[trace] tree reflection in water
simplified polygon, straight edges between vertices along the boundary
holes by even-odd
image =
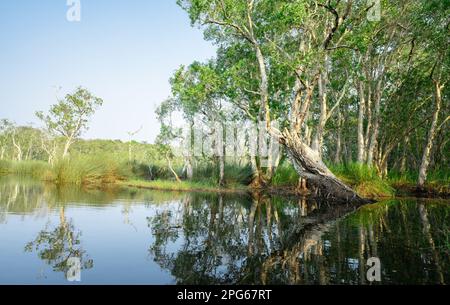
[[[380,257],[382,264],[382,282],[393,283],[444,283],[449,281],[449,238],[450,210],[448,204],[423,204],[416,201],[393,201],[360,207],[313,202],[305,199],[286,199],[257,196],[253,198],[234,197],[225,195],[196,195],[187,195],[181,206],[169,208],[163,206],[148,222],[155,239],[149,250],[155,261],[174,276],[178,284],[377,284],[366,281],[367,259],[371,257]]]
[[[20,241],[19,248],[34,252],[57,272],[67,273],[69,259],[74,256],[81,259],[83,268],[93,268],[93,263],[81,245],[81,231],[75,227],[74,221],[65,217],[65,209],[81,204],[86,207],[78,217],[94,215],[115,221],[115,208],[119,199],[123,221],[119,221],[115,227],[119,233],[124,222],[127,227],[126,231],[118,236],[117,244],[122,246],[129,238],[136,248],[129,249],[132,254],[140,253],[142,242],[148,248],[146,236],[141,240],[142,217],[149,216],[144,224],[149,226],[152,234],[149,252],[155,262],[181,284],[377,284],[366,281],[367,260],[373,256],[381,259],[382,284],[444,284],[450,282],[450,206],[448,201],[412,199],[397,199],[360,207],[310,201],[306,199],[240,195],[190,194],[127,189],[105,190],[83,190],[72,187],[58,188],[37,182],[0,178],[0,223],[14,231],[23,224],[10,221],[19,216],[23,221],[28,214],[47,219],[49,211],[60,211],[59,225],[48,225],[37,233],[32,225],[28,229],[38,236],[32,241]],[[111,252],[95,258],[101,263],[125,259],[120,253]],[[89,243],[95,245],[90,251],[97,253],[102,246],[102,239],[90,236]],[[148,260],[131,262],[138,265],[148,266]],[[148,273],[135,274],[145,281]],[[128,267],[117,272],[129,272]],[[161,283],[156,279],[151,283]]]
[[[64,207],[60,207],[60,224],[55,228],[51,229],[48,223],[45,229],[39,232],[35,240],[28,243],[25,247],[25,251],[30,252],[36,251],[39,258],[52,267],[53,271],[58,272],[63,272],[66,276],[71,266],[69,263],[71,258],[76,258],[80,260],[81,264],[81,269],[89,269],[93,268],[93,260],[88,257],[81,244],[81,231],[76,230],[72,220],[66,220]]]

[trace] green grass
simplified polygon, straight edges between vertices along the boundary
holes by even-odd
[[[368,166],[355,163],[348,164],[330,165],[330,169],[336,176],[355,189],[361,196],[373,198],[382,197],[391,197],[395,195],[395,190],[388,182],[378,177],[376,171]],[[272,180],[272,185],[276,187],[293,187],[298,186],[299,176],[291,164],[282,164],[276,171]]]
[[[196,191],[194,190],[203,191],[241,191],[246,189],[246,186],[239,185],[227,186],[227,188],[222,189],[218,187],[216,183],[211,183],[207,181],[202,182],[188,181],[184,181],[180,182],[168,180],[156,180],[152,181],[136,180],[121,181],[119,184],[132,187],[145,188],[158,190],[181,191]]]
[[[433,170],[428,173],[426,183],[424,187],[435,193],[441,193],[450,194],[450,171],[442,169],[436,169],[438,170]],[[413,172],[409,171],[402,173],[395,171],[391,171],[388,176],[388,180],[390,184],[397,188],[412,188],[416,187],[418,179],[418,172],[416,171]]]
[[[418,180],[418,171],[410,172],[412,171],[407,171],[403,173],[399,173],[398,171],[391,171],[388,176],[389,181],[393,183],[412,184],[416,184]],[[450,171],[441,169],[437,169],[439,170],[434,170],[429,172],[427,176],[427,182],[430,183],[450,184]]]
[[[12,161],[2,160],[0,163],[0,173],[3,174],[13,174],[13,175],[30,177],[40,179],[44,178],[51,170],[51,168],[49,164],[45,162],[41,161],[22,161],[18,162],[16,161]]]
[[[131,176],[131,169],[124,163],[110,157],[104,156],[98,156],[92,157],[82,156],[56,162],[52,169],[51,175],[48,178],[58,184],[75,184],[80,185],[103,184],[111,184]]]
[[[0,160],[0,174],[10,174],[31,177],[42,180],[52,182],[58,185],[71,184],[86,186],[90,185],[123,184],[162,190],[179,190],[183,191],[192,190],[224,190],[218,186],[218,167],[210,163],[199,164],[194,170],[194,176],[191,182],[184,178],[181,183],[174,181],[172,174],[162,166],[154,166],[137,162],[130,162],[104,153],[96,156],[78,155],[73,155],[69,159],[57,161],[54,166],[42,161],[23,161],[19,162]],[[403,174],[390,172],[387,179],[381,180],[374,169],[367,166],[355,163],[348,164],[330,165],[330,170],[362,196],[372,198],[393,197],[397,190],[402,194],[411,193],[417,182],[417,172],[407,172]],[[240,190],[247,189],[251,182],[253,176],[251,167],[227,164],[225,170],[226,190]],[[272,186],[276,188],[298,187],[299,176],[290,164],[285,163],[277,168],[272,179]],[[432,192],[449,194],[450,190],[450,172],[443,170],[436,170],[429,173],[426,187]],[[176,169],[181,173],[181,168]]]
[[[381,179],[377,174],[375,169],[364,164],[352,163],[347,164],[330,165],[330,170],[339,178],[349,185],[353,187],[356,192],[362,196],[371,198],[386,197],[393,197],[395,194],[395,190],[388,181]]]
[[[226,164],[224,171],[225,176],[224,178],[226,185],[248,185],[252,182],[253,174],[251,166],[239,166],[232,164]],[[194,170],[194,175],[192,180],[195,182],[204,182],[213,185],[217,185],[219,178],[219,169],[217,165],[209,163],[199,164]]]
[[[114,183],[119,180],[125,179],[132,175],[130,168],[126,164],[105,156],[85,157],[76,157],[57,161],[54,166],[42,161],[23,161],[19,162],[11,161],[4,161],[0,162],[0,173],[31,177],[42,180],[52,182],[56,184],[71,184],[82,185],[101,184]]]
[[[276,187],[296,186],[298,184],[299,180],[299,176],[298,174],[293,167],[289,164],[283,164],[277,168],[272,179],[272,185]]]

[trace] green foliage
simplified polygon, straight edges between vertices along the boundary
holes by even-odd
[[[330,169],[341,179],[354,187],[355,191],[364,196],[373,198],[380,197],[391,197],[395,195],[395,189],[386,181],[381,179],[377,174],[375,169],[364,164],[354,163],[349,163],[347,164],[331,165]]]
[[[79,156],[79,157],[68,159],[62,159],[56,162],[53,166],[43,161],[23,161],[19,162],[11,161],[0,161],[0,173],[31,177],[59,184],[95,185],[114,183],[119,180],[132,176],[132,172],[130,168],[126,163],[122,163],[108,156]]]
[[[88,128],[88,120],[94,113],[97,107],[101,106],[103,104],[103,100],[95,96],[87,90],[81,87],[78,87],[73,94],[67,94],[64,99],[59,100],[57,104],[53,105],[50,109],[48,114],[44,114],[43,112],[36,112],[36,116],[44,123],[49,131],[60,135],[66,137],[76,138],[80,136],[82,132]]]
[[[248,185],[252,182],[253,178],[253,171],[250,165],[243,166],[239,166],[232,164],[225,164],[225,175],[224,179],[227,186],[240,185]],[[199,182],[204,181],[212,185],[217,185],[219,178],[219,172],[217,164],[207,163],[202,163],[197,166],[194,171],[193,181]]]
[[[335,174],[343,177],[352,181],[360,182],[371,181],[375,180],[379,178],[376,171],[373,167],[370,167],[365,164],[353,163],[347,163],[345,164],[331,165],[330,167]]]
[[[445,194],[450,194],[450,172],[446,169],[436,169],[431,171],[427,175],[427,179],[426,183],[424,187],[431,193],[434,195]],[[397,171],[391,171],[388,176],[388,180],[390,184],[399,189],[405,189],[406,193],[410,189],[414,189],[417,183],[418,179],[418,172],[414,171],[405,171],[404,173],[400,173]]]
[[[49,164],[45,162],[33,160],[29,161],[20,161],[22,162],[2,160],[0,162],[0,174],[11,174],[19,176],[28,177],[32,177],[38,179],[43,179],[51,172],[51,168]]]
[[[406,171],[403,173],[396,171],[391,171],[388,176],[388,178],[391,183],[406,184],[416,184],[418,177],[418,172],[414,171]],[[428,173],[427,180],[428,183],[437,183],[446,184],[450,185],[450,171],[443,169],[436,169]]]
[[[275,173],[272,180],[272,185],[277,186],[296,186],[298,183],[300,177],[291,164],[287,163],[284,163],[276,169]]]
[[[177,4],[185,10],[193,23],[203,28],[205,37],[217,45],[217,56],[203,63],[197,61],[179,68],[170,79],[172,96],[160,104],[156,112],[161,128],[155,145],[133,142],[95,140],[87,141],[79,139],[93,113],[103,102],[81,86],[51,107],[47,114],[36,113],[51,134],[28,127],[18,126],[6,120],[0,121],[0,158],[50,161],[53,166],[30,162],[21,164],[0,162],[0,171],[24,173],[63,183],[89,184],[114,182],[122,179],[171,180],[183,175],[185,158],[177,157],[175,142],[193,143],[184,138],[180,128],[172,120],[175,113],[181,113],[192,129],[206,129],[211,134],[217,130],[215,122],[226,128],[228,120],[238,124],[271,119],[280,121],[280,131],[293,127],[295,118],[305,117],[300,129],[290,133],[302,135],[298,140],[309,144],[314,136],[323,135],[322,157],[325,161],[345,159],[348,164],[332,166],[332,171],[362,194],[373,196],[386,196],[394,193],[389,184],[415,184],[434,108],[434,84],[448,84],[448,16],[449,8],[448,1],[435,0],[383,1],[381,22],[367,20],[368,3],[364,0],[350,1],[267,0],[253,1],[231,0],[178,0]],[[450,109],[448,103],[442,103],[430,164],[429,184],[449,185],[448,169],[449,133],[446,123]],[[224,159],[204,157],[195,161],[193,181],[215,185],[219,179],[218,163]],[[224,179],[228,185],[249,185],[254,174],[249,166],[241,167],[226,163]],[[272,181],[274,186],[297,186],[299,174],[287,163],[277,169]],[[365,130],[361,133],[365,148],[377,153],[368,161],[373,167],[352,163],[358,149],[356,131],[358,123]],[[407,173],[399,175],[391,171],[406,160]],[[70,159],[60,160],[54,156],[63,149],[66,157],[70,145]],[[389,182],[379,179],[374,166],[384,175],[390,171]],[[442,101],[448,100],[449,86],[442,86]]]
[[[65,184],[70,183],[80,185],[103,184],[113,183],[119,180],[122,180],[131,175],[131,171],[127,165],[111,157],[105,155],[103,156],[84,156],[68,159],[59,160],[52,168],[52,179],[58,184]]]

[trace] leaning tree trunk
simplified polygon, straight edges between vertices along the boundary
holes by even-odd
[[[327,167],[323,162],[318,153],[302,142],[298,136],[292,135],[288,132],[284,132],[280,141],[285,147],[288,155],[294,167],[301,177],[307,179],[309,188],[315,191],[316,195],[321,198],[331,199],[340,202],[368,203],[370,201],[361,197],[354,191],[337,178]]]
[[[168,167],[170,171],[171,171],[175,178],[178,183],[181,183],[182,182],[178,175],[174,169],[172,165],[172,163],[170,158],[167,153],[166,155],[166,159],[168,163]]]
[[[314,188],[318,197],[333,199],[338,202],[350,202],[367,203],[371,201],[362,198],[353,190],[338,179],[326,166],[323,162],[318,153],[313,150],[300,139],[299,134],[306,117],[308,115],[314,89],[318,76],[314,77],[312,81],[298,87],[292,108],[292,116],[294,120],[291,124],[290,132],[287,130],[281,134],[272,129],[270,123],[271,121],[268,88],[268,77],[263,54],[256,40],[254,40],[254,44],[261,77],[260,85],[261,109],[263,109],[268,131],[274,136],[278,137],[279,142],[284,146],[289,157],[300,177],[308,180],[310,190]],[[297,80],[297,84],[300,85],[300,80]]]

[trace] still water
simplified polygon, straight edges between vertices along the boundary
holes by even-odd
[[[450,203],[445,201],[410,199],[391,200],[361,207],[278,197],[252,197],[245,195],[228,195],[166,192],[132,189],[98,190],[84,190],[73,187],[58,188],[31,180],[3,177],[0,181],[0,284],[380,284],[442,284],[450,282]],[[367,260],[373,257],[381,259],[381,282],[369,282],[367,278]],[[81,264],[81,282],[68,282],[67,277],[71,258],[77,258]]]

